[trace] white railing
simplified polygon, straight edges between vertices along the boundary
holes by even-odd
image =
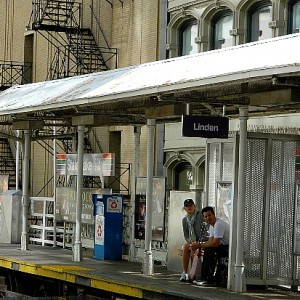
[[[30,197],[31,209],[31,221],[29,227],[29,241],[32,243],[39,243],[43,246],[47,245],[60,246],[64,248],[68,247],[72,247],[73,224],[68,222],[61,222],[62,226],[58,226],[56,223],[54,211],[54,198],[46,197]]]

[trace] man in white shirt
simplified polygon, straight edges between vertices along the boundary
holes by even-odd
[[[215,282],[214,274],[217,261],[224,257],[228,257],[229,241],[230,232],[230,228],[229,224],[222,220],[216,217],[213,208],[209,206],[202,209],[202,213],[204,220],[209,226],[209,240],[203,243],[198,243],[196,247],[204,249],[204,254],[202,268],[202,280],[193,283],[198,285],[202,285],[211,284]]]

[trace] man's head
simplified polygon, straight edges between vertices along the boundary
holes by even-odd
[[[215,222],[216,222],[216,218],[215,213],[213,208],[209,206],[202,208],[202,214],[205,222],[210,225],[214,226]]]
[[[184,200],[184,209],[188,215],[193,215],[195,211],[196,208],[195,205],[194,201],[192,199],[188,198],[189,199]]]

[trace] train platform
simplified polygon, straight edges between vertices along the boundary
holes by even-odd
[[[223,288],[211,287],[202,287],[191,284],[178,282],[180,274],[169,271],[163,266],[154,266],[154,275],[149,276],[143,275],[141,271],[142,267],[140,263],[129,262],[124,260],[120,261],[108,261],[95,259],[90,251],[83,251],[83,260],[75,263],[72,259],[72,252],[71,250],[54,247],[30,244],[27,251],[20,250],[20,245],[14,244],[0,244],[0,268],[20,272],[47,279],[54,279],[79,286],[99,290],[99,294],[103,291],[110,292],[117,299],[188,299],[207,300],[211,299],[218,300],[228,299],[232,300],[239,299],[276,299],[285,300],[300,299],[300,293],[287,290],[270,287],[264,290],[249,290],[243,293],[235,293]]]

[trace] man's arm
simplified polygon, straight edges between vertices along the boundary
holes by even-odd
[[[189,242],[189,230],[186,219],[184,217],[182,220],[182,226],[184,238],[187,243]]]
[[[209,237],[208,241],[201,243],[199,243],[199,248],[205,248],[218,247],[220,244],[221,238],[219,238]]]
[[[208,241],[201,243],[195,243],[197,242],[192,243],[191,247],[194,251],[195,250],[199,248],[205,248],[218,247],[220,244],[221,238],[219,238],[209,237]]]

